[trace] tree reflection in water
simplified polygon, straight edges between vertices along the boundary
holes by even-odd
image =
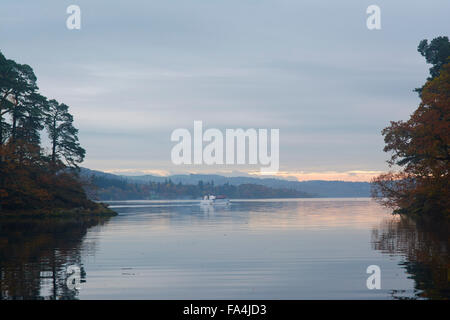
[[[78,294],[77,289],[69,289],[66,284],[68,275],[66,271],[68,266],[75,265],[81,268],[81,282],[85,281],[86,274],[81,264],[82,241],[89,227],[106,223],[107,218],[87,218],[82,219],[49,219],[39,220],[35,219],[25,220],[0,220],[0,300],[9,299],[76,299]]]
[[[450,299],[450,270],[449,247],[449,226],[446,224],[418,222],[406,217],[392,217],[394,218],[384,220],[380,226],[372,230],[372,248],[386,254],[400,254],[404,256],[404,260],[401,264],[409,275],[415,282],[415,299]],[[394,290],[391,293],[393,298],[398,299],[403,299],[400,292]]]

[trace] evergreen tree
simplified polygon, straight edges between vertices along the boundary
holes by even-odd
[[[450,42],[448,37],[444,36],[440,36],[435,38],[429,42],[425,39],[420,42],[417,51],[427,60],[425,61],[433,66],[429,69],[430,75],[426,80],[430,81],[439,76],[440,70],[445,64],[450,63]],[[420,95],[424,87],[415,89]]]
[[[73,125],[73,116],[68,112],[69,107],[67,105],[58,103],[56,100],[50,100],[48,104],[48,110],[46,115],[45,124],[51,144],[51,161],[53,165],[56,165],[59,160],[63,160],[69,167],[78,167],[78,164],[83,161],[85,154],[85,150],[80,145],[78,139],[78,130]]]

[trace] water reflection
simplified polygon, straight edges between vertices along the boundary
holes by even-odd
[[[107,220],[98,218],[80,220],[52,219],[38,220],[34,219],[26,220],[0,220],[0,300],[5,299],[76,299],[78,294],[75,286],[67,285],[68,278],[67,267],[72,266],[78,266],[80,272],[76,276],[80,279],[73,279],[73,282],[85,281],[86,274],[81,263],[82,250],[93,250],[92,245],[85,248],[82,241],[88,229],[95,225],[102,224]]]
[[[404,256],[404,260],[401,265],[415,282],[415,299],[450,299],[450,270],[449,247],[450,237],[449,226],[445,224],[432,225],[422,222],[416,222],[405,217],[395,217],[390,219],[386,219],[381,223],[379,227],[373,229],[372,234],[372,241],[373,249],[378,250],[385,254],[400,254]],[[392,290],[391,294],[393,299],[404,299],[400,290]]]
[[[198,202],[190,201],[110,201],[110,207],[119,212],[121,217],[127,216],[127,222],[136,221],[140,226],[151,220],[151,225],[146,225],[145,228],[150,228],[182,226],[184,228],[193,224],[202,225],[226,226],[232,224],[256,230],[278,229],[297,229],[320,230],[340,228],[365,229],[369,228],[380,221],[380,215],[388,215],[389,211],[377,205],[370,200],[361,198],[353,199],[329,199],[281,199],[259,200],[234,200],[230,206],[200,206]]]
[[[90,220],[0,221],[0,299],[271,299],[354,299],[449,298],[448,274],[449,262],[448,250],[449,246],[448,229],[434,230],[402,218],[390,216],[390,212],[367,199],[303,199],[299,200],[236,201],[229,207],[203,207],[193,201],[141,201],[115,202],[110,205],[120,214],[110,220]],[[366,286],[366,267],[378,264],[382,271],[382,290],[368,290]],[[80,290],[67,286],[69,266],[80,267]]]

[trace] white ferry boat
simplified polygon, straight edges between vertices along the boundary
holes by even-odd
[[[220,196],[222,195],[217,196],[211,195],[205,195],[203,199],[201,200],[200,204],[206,206],[215,206],[217,205],[226,206],[230,204],[230,200],[225,197],[227,196]]]

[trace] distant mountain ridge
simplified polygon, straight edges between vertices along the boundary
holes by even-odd
[[[81,168],[81,175],[95,175],[110,179],[117,179],[131,183],[135,183],[144,184],[150,182],[163,182],[170,180],[176,184],[197,185],[201,180],[205,183],[212,182],[216,185],[221,185],[228,184],[236,186],[246,184],[252,184],[261,185],[272,188],[283,189],[290,189],[304,192],[317,197],[370,197],[370,182],[364,182],[328,181],[322,180],[300,181],[294,181],[272,178],[242,177],[229,177],[213,174],[182,174],[167,176],[141,175],[143,176],[129,176],[119,175],[83,168]]]

